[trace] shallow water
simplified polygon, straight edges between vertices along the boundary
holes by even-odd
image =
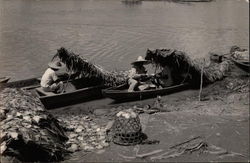
[[[145,54],[147,48],[175,48],[186,52],[195,57],[201,57],[205,55],[210,51],[224,53],[228,52],[230,47],[235,44],[244,47],[248,47],[249,41],[249,4],[244,0],[219,0],[209,3],[176,3],[160,1],[153,2],[149,1],[145,1],[137,4],[125,4],[118,0],[8,0],[0,0],[0,6],[1,10],[0,19],[0,76],[10,75],[13,80],[23,79],[36,76],[40,76],[46,68],[48,63],[58,48],[62,46],[69,48],[74,52],[80,54],[93,62],[101,65],[108,70],[127,70],[130,66],[130,62],[137,58],[137,56]]]

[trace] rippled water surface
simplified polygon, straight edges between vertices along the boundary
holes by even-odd
[[[195,57],[200,57],[207,54],[210,51],[223,53],[228,52],[229,47],[236,44],[245,47],[249,45],[249,4],[244,0],[219,0],[209,3],[178,3],[159,1],[154,2],[150,1],[146,1],[136,4],[125,4],[118,0],[0,0],[0,6],[1,10],[0,19],[0,76],[6,75],[11,76],[13,80],[23,79],[36,76],[40,76],[46,68],[48,63],[58,48],[62,46],[69,48],[74,52],[80,54],[95,63],[101,65],[108,70],[124,70],[129,69],[130,63],[140,55],[144,55],[147,48],[174,48],[185,51]]]

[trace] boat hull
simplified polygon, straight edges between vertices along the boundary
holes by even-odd
[[[64,81],[64,87],[65,92],[57,94],[52,92],[44,92],[42,88],[41,87],[29,89],[31,91],[37,95],[42,103],[46,109],[52,109],[67,106],[85,102],[96,99],[99,99],[103,97],[102,94],[102,89],[106,88],[102,84],[98,79],[92,78],[82,78],[80,79],[71,80],[67,81]]]
[[[102,85],[98,85],[98,86],[89,87],[77,90],[77,91],[70,92],[68,93],[64,93],[47,96],[43,96],[39,95],[39,98],[40,100],[43,104],[46,109],[52,109],[71,105],[81,103],[92,100],[97,99],[99,99],[103,97],[102,95],[102,91],[100,91],[104,88]]]
[[[1,83],[0,81],[0,88],[2,88],[2,89],[7,87],[10,88],[24,88],[29,89],[37,87],[41,86],[40,85],[40,83],[41,77],[33,77],[35,78],[31,78],[22,80],[14,81],[6,83]],[[64,81],[68,79],[68,78],[67,74],[63,73],[59,73],[61,74],[58,74],[59,79]]]
[[[40,85],[40,78],[33,78],[5,83],[1,83],[0,87],[0,91],[1,90],[5,88],[18,88],[29,91],[35,96],[38,96],[40,100],[46,109],[52,109],[60,107],[67,106],[92,100],[102,98],[102,91],[105,87],[102,85],[101,81],[95,78],[90,78],[74,79],[76,80],[70,79],[68,82],[68,77],[62,74],[63,75],[59,75],[59,77],[69,89],[67,87],[66,93],[56,94],[52,93],[49,95],[44,94],[37,91],[37,89],[41,88]]]
[[[237,60],[233,58],[230,59],[236,64],[234,65],[236,65],[243,70],[249,73],[250,73],[250,62],[248,61],[249,62],[245,61]]]
[[[7,83],[10,79],[10,77],[1,77],[0,79],[0,83]]]
[[[122,88],[122,87],[125,88],[126,86],[124,85],[117,88],[113,88],[107,89],[102,91],[104,96],[115,100],[116,101],[130,101],[139,100],[156,97],[156,96],[161,95],[165,95],[183,90],[187,88],[188,88],[188,84],[186,83],[183,84],[175,85],[176,86],[171,86],[166,88],[153,90],[147,90],[141,91],[127,92],[127,90],[118,90]]]

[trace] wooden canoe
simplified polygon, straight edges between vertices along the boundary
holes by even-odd
[[[239,60],[232,57],[231,58],[231,59],[235,64],[236,65],[240,68],[247,72],[250,72],[250,62],[246,60]]]
[[[60,107],[67,106],[92,100],[102,98],[102,92],[101,90],[105,87],[99,82],[101,81],[95,81],[95,79],[78,79],[76,80],[72,80],[68,82],[64,80],[65,92],[57,94],[52,92],[46,92],[40,87],[28,89],[36,93],[46,109],[51,109]]]
[[[28,89],[35,88],[40,86],[40,83],[41,77],[36,77],[32,78],[21,80],[14,81],[6,83],[0,83],[0,88],[6,88],[4,87],[13,88],[23,88]],[[64,73],[59,73],[58,75],[59,79],[64,81],[68,79],[68,75]]]
[[[116,87],[106,89],[102,91],[103,95],[106,97],[113,99],[117,101],[126,101],[141,100],[143,99],[156,97],[158,95],[164,95],[176,92],[188,88],[189,83],[185,83],[177,85],[176,85],[164,88],[158,89],[160,88],[155,89],[139,91],[130,92],[126,91],[128,90],[128,84],[126,84]]]
[[[39,87],[40,85],[40,78],[30,78],[28,79],[27,79],[15,81],[4,83],[0,83],[0,90],[2,90],[6,88],[24,88],[28,87],[27,88],[31,87],[31,88],[35,87]]]
[[[10,77],[0,77],[0,83],[7,83],[10,79]]]
[[[102,94],[101,89],[105,88],[101,84],[97,79],[93,78],[82,79],[72,80],[72,79],[67,83],[68,76],[65,74],[60,74],[58,75],[60,79],[60,80],[64,81],[65,85],[67,85],[66,92],[61,94],[58,94],[43,92],[40,87],[40,82],[41,78],[40,77],[21,80],[5,83],[0,83],[0,90],[6,88],[18,88],[31,91],[33,95],[37,95],[46,108],[49,109],[65,106],[91,100],[92,99],[97,99],[103,97]]]

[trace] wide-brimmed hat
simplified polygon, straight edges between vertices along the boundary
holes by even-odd
[[[130,64],[139,64],[137,63],[148,64],[149,62],[149,61],[144,59],[142,56],[139,56],[136,61],[135,61]]]
[[[61,69],[65,67],[65,66],[62,62],[58,61],[53,61],[49,63],[48,62],[48,66],[51,68],[56,69]]]

